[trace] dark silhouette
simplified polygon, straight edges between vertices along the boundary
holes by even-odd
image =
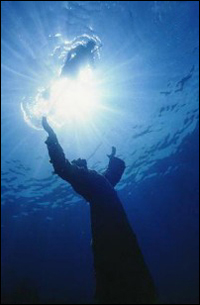
[[[109,155],[109,162],[108,167],[104,174],[100,174],[93,170],[88,170],[86,160],[80,159],[70,162],[67,160],[54,132],[47,122],[46,118],[43,118],[42,125],[49,135],[46,142],[51,162],[57,175],[72,185],[73,189],[90,203],[91,218],[92,240],[94,259],[94,264],[96,279],[96,299],[99,304],[148,304],[155,303],[156,297],[154,286],[151,276],[145,263],[135,235],[132,230],[125,213],[117,193],[114,188],[119,181],[125,169],[125,162],[115,156],[116,150],[113,146],[111,155]]]
[[[85,44],[80,44],[73,48],[68,52],[66,60],[61,72],[61,77],[77,77],[78,74],[83,66],[88,65],[93,66],[94,64],[94,54],[97,46],[95,41],[91,39],[84,45]]]

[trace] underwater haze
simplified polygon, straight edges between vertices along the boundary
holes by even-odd
[[[75,111],[75,117],[69,119],[65,114],[70,112],[67,96],[74,97],[74,92],[64,96],[59,116],[51,116],[51,122],[68,159],[86,158],[89,168],[104,172],[112,146],[117,147],[117,155],[126,162],[126,170],[117,189],[131,225],[136,234],[143,254],[155,283],[160,303],[169,304],[199,304],[199,1],[1,1],[1,176],[1,303],[88,304],[94,303],[95,281],[92,256],[89,206],[70,186],[54,174],[45,145],[46,135],[41,126],[40,121],[45,112],[39,95],[56,83],[67,53],[75,43],[94,39],[98,46],[91,75],[83,74],[82,90],[75,98],[80,100],[80,111]],[[87,97],[92,103],[87,105]]]

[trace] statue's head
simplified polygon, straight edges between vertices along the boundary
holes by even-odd
[[[76,160],[71,161],[73,162],[71,163],[77,166],[80,167],[87,169],[87,161],[84,159],[80,159],[80,158]]]

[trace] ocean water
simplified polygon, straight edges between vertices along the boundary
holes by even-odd
[[[83,125],[53,125],[69,161],[80,157],[88,159],[88,167],[102,172],[108,163],[107,156],[113,145],[117,147],[117,155],[126,161],[126,171],[117,189],[130,222],[136,234],[142,251],[155,282],[159,297],[160,303],[177,304],[197,304],[199,300],[199,1],[1,1],[1,111],[1,169],[1,287],[2,303],[24,303],[28,302],[43,303],[92,303],[95,287],[91,241],[89,205],[75,193],[71,187],[53,174],[44,142],[46,137],[28,107],[34,102],[41,88],[47,88],[55,80],[62,65],[62,52],[76,40],[94,36],[101,44],[95,63],[94,75],[103,107]]]

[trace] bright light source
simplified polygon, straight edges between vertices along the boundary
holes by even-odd
[[[35,119],[40,121],[42,116],[47,116],[50,121],[54,122],[57,126],[62,126],[66,124],[76,124],[80,125],[84,123],[89,123],[89,121],[94,120],[95,113],[98,109],[99,97],[93,71],[88,67],[81,71],[77,79],[67,78],[61,78],[53,83],[49,89],[38,93],[33,104],[31,106],[27,106],[30,120]],[[27,112],[23,107],[23,113]],[[26,122],[27,120],[27,113],[26,114]],[[48,98],[45,96],[46,94]]]
[[[98,98],[97,89],[94,82],[94,79],[92,79],[92,72],[89,68],[81,72],[77,80],[64,78],[55,82],[50,90],[50,110],[49,114],[52,119],[62,125],[63,124],[71,122],[81,123],[92,119],[97,108]]]

